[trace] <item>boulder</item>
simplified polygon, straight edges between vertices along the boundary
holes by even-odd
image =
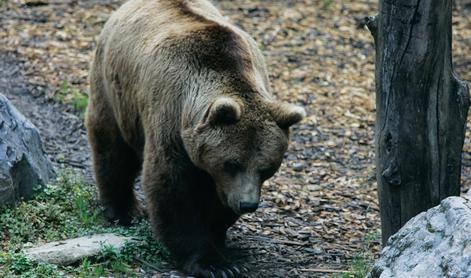
[[[119,251],[124,247],[126,243],[132,240],[132,238],[119,236],[107,233],[109,234],[99,234],[77,238],[53,242],[48,243],[44,245],[24,250],[25,256],[31,260],[41,262],[59,265],[69,265],[79,261],[84,258],[96,256],[102,251],[104,247],[111,246]]]
[[[368,277],[372,278],[407,277],[411,278],[418,277],[436,278],[447,277],[471,277],[471,197],[464,197],[449,197],[442,201],[439,205],[428,210],[411,219],[394,235],[389,238],[387,246],[382,250],[379,260],[375,263],[371,272]]]
[[[9,102],[7,98],[0,94],[0,206],[14,203],[21,199],[28,199],[32,197],[35,189],[44,186],[53,175],[53,168],[44,151],[38,131],[34,125],[29,121]]]

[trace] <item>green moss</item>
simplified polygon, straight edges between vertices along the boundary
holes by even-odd
[[[425,243],[423,248],[425,249],[423,250],[427,250],[425,251],[432,249],[434,245],[432,244],[434,243],[428,242]]]
[[[441,262],[439,266],[441,269],[443,277],[450,277],[449,272],[449,268],[448,264],[444,263],[446,262]]]
[[[426,227],[429,232],[431,233],[435,233],[436,231],[431,224],[432,223],[427,223]]]

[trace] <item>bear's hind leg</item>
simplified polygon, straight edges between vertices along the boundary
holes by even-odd
[[[141,162],[133,149],[125,142],[111,113],[106,113],[110,110],[104,109],[97,110],[94,103],[90,103],[87,115],[86,125],[92,151],[93,163],[96,181],[99,191],[100,198],[105,208],[105,213],[108,218],[112,220],[118,220],[121,225],[129,225],[133,216],[140,215],[143,211],[135,197],[133,188],[135,179],[141,168]],[[104,106],[104,103],[98,102],[99,105]]]

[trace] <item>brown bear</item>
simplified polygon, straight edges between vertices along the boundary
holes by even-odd
[[[262,183],[277,172],[287,147],[289,127],[302,119],[306,113],[302,108],[276,101],[270,92],[265,62],[254,40],[245,32],[231,24],[206,0],[132,0],[126,3],[109,18],[100,36],[90,74],[90,96],[86,119],[86,126],[92,150],[95,176],[101,199],[109,216],[125,224],[141,210],[133,191],[134,180],[142,169],[142,181],[149,217],[156,236],[167,246],[184,272],[200,277],[236,276],[237,268],[222,270],[227,262],[221,253],[228,228],[244,213],[255,211],[258,206]]]

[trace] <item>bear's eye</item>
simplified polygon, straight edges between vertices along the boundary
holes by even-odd
[[[240,171],[244,170],[242,164],[235,160],[228,160],[224,162],[224,171],[232,175],[234,175]]]
[[[277,169],[275,168],[263,168],[259,170],[260,177],[262,181],[264,181],[268,179],[273,176],[276,172]]]

